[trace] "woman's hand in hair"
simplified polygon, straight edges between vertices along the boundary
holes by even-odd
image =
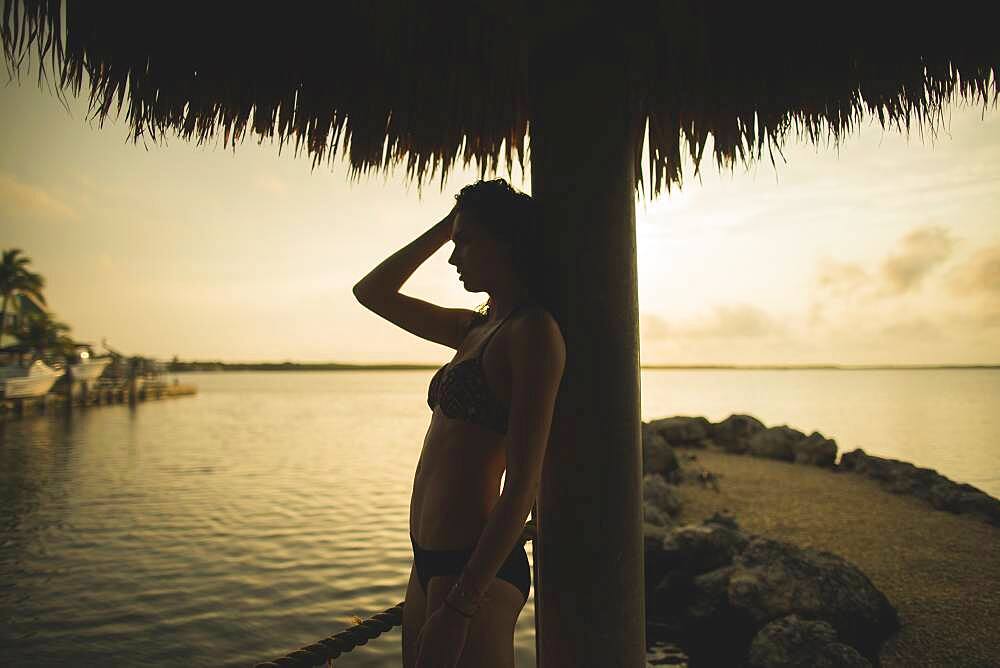
[[[457,211],[457,202],[448,213],[437,223],[436,227],[440,231],[445,243],[451,239],[452,228],[454,220],[454,216]]]

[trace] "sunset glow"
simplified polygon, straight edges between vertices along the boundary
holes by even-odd
[[[436,222],[449,210],[455,193],[479,174],[475,164],[451,174],[441,194],[433,179],[420,200],[400,173],[349,184],[344,163],[310,169],[310,160],[275,145],[246,142],[234,152],[170,138],[164,144],[132,145],[123,121],[88,126],[85,99],[72,99],[69,114],[51,92],[37,88],[33,74],[1,91],[0,216],[4,248],[20,247],[46,279],[49,305],[79,340],[99,342],[101,338],[130,353],[187,359],[439,363],[449,351],[402,331],[357,304],[350,287],[381,260]],[[753,168],[722,172],[706,157],[699,180],[687,164],[683,188],[652,201],[636,202],[642,364],[997,364],[1000,353],[1000,112],[955,103],[946,110],[946,129],[935,138],[882,129],[871,119],[837,148],[789,141],[773,168],[766,154]],[[429,259],[402,288],[405,293],[444,305],[476,308],[486,295],[466,293],[447,260],[450,242]],[[497,174],[530,193],[530,174]]]

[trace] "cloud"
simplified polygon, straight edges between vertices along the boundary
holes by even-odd
[[[931,225],[913,230],[900,241],[901,248],[886,258],[881,267],[881,276],[883,280],[883,291],[889,294],[898,295],[919,288],[925,277],[936,267],[942,263],[951,255],[955,242],[947,228]]]
[[[817,284],[822,288],[834,294],[841,295],[850,295],[860,290],[870,283],[871,278],[861,265],[856,263],[844,262],[825,257],[820,259],[820,265],[816,280]]]
[[[256,184],[260,190],[274,194],[283,196],[287,194],[289,190],[288,185],[281,179],[272,175],[262,174],[256,178]]]
[[[946,338],[939,327],[927,319],[919,317],[890,323],[882,327],[879,332],[890,337],[898,337],[902,339],[919,340],[923,342],[944,340]]]
[[[641,313],[639,319],[640,336],[642,340],[651,343],[662,341],[674,343],[685,341],[685,346],[705,341],[724,339],[756,339],[779,336],[783,337],[788,335],[787,328],[762,309],[752,304],[716,305],[709,315],[680,321],[673,319],[668,320],[659,315],[650,313]]]
[[[755,338],[784,333],[784,327],[777,322],[765,311],[751,304],[737,304],[716,306],[712,315],[702,321],[678,328],[680,335],[692,338]]]
[[[995,244],[978,250],[963,263],[955,267],[948,273],[946,285],[951,293],[957,296],[972,299],[975,305],[967,320],[970,325],[977,328],[994,328],[1000,326],[1000,244]]]
[[[810,305],[805,321],[807,326],[814,328],[824,326],[827,321],[824,315],[824,310],[823,303],[819,301],[813,301]]]
[[[822,294],[812,303],[807,322],[815,326],[824,322],[824,312],[833,300],[854,303],[890,297],[899,297],[917,290],[932,271],[947,260],[952,254],[956,241],[949,230],[941,226],[929,225],[912,230],[899,240],[895,249],[889,252],[873,273],[859,263],[824,257],[819,258],[815,279],[815,284]]]
[[[672,329],[662,317],[652,314],[640,314],[639,321],[640,336],[645,339],[651,340],[666,339],[670,336]]]
[[[63,202],[49,194],[43,189],[20,182],[15,176],[7,173],[0,173],[0,214],[7,216],[27,214],[47,218],[72,220],[77,218],[75,211]]]
[[[995,304],[992,310],[983,312],[977,315],[976,323],[983,328],[995,328],[1000,327],[1000,309]]]
[[[960,296],[972,296],[985,295],[1000,298],[1000,243],[980,249],[976,252],[964,263],[954,268],[948,275],[947,286],[953,294]]]
[[[957,241],[947,229],[932,225],[915,229],[899,239],[894,248],[873,263],[878,269],[873,272],[858,263],[826,259],[821,261],[816,274],[816,288],[803,319],[817,340],[836,341],[836,345],[845,350],[852,346],[868,346],[874,350],[912,351],[918,357],[927,357],[927,346],[937,346],[939,350],[997,349],[990,341],[1000,324],[1000,243],[994,242],[977,250],[966,259],[952,261]],[[934,275],[943,264],[941,276]],[[879,301],[889,296],[891,301]],[[920,290],[923,286],[934,290]]]

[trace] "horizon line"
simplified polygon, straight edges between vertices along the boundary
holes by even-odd
[[[948,363],[937,364],[640,364],[639,369],[668,370],[706,370],[710,369],[763,370],[767,369],[780,370],[865,370],[888,369],[913,370],[922,369],[967,369],[1000,368],[1000,363],[948,364]],[[323,367],[323,370],[393,370],[430,369],[439,368],[439,364],[429,363],[388,362],[384,363],[307,362],[286,360],[281,362],[267,361],[178,360],[165,362],[170,365],[247,366],[274,367]]]

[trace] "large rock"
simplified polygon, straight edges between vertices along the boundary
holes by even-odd
[[[805,433],[784,425],[764,429],[751,436],[748,443],[750,454],[754,456],[781,460],[790,462],[794,462],[796,457],[795,445],[806,438]]]
[[[731,562],[734,555],[747,544],[747,538],[739,530],[734,519],[717,513],[700,524],[673,528],[659,535],[659,541],[655,546],[647,542],[645,573],[648,594],[646,600],[647,614],[665,618],[675,617],[682,614],[686,596],[692,589],[691,585],[695,576],[718,568]]]
[[[808,437],[793,444],[794,456],[794,462],[798,464],[807,464],[830,468],[835,467],[837,452],[836,442],[832,439],[827,439],[818,432],[814,431]]]
[[[692,574],[703,573],[732,563],[734,556],[746,547],[748,540],[731,517],[716,515],[697,525],[687,525],[675,528],[661,543],[665,558],[673,569],[680,569]]]
[[[642,474],[656,473],[662,476],[669,481],[673,481],[679,471],[679,465],[677,457],[673,449],[662,434],[647,423],[642,423]]]
[[[756,625],[761,626],[776,618],[794,613],[813,619],[823,619],[832,625],[841,639],[859,650],[862,654],[874,658],[883,639],[899,627],[897,613],[888,600],[856,566],[839,556],[830,552],[797,546],[756,536],[741,553],[734,558],[735,570],[729,579],[728,602],[735,609],[742,612]]]
[[[975,487],[965,483],[957,483],[929,468],[918,467],[905,461],[868,455],[860,448],[842,455],[838,469],[862,474],[879,481],[883,488],[892,493],[913,495],[928,501],[933,507],[959,514],[969,514],[980,518],[995,526],[1000,526],[1000,501]]]
[[[941,480],[929,488],[929,500],[934,507],[956,513],[975,515],[989,522],[995,526],[1000,526],[1000,501],[975,487],[966,483],[956,483],[940,475]]]
[[[649,425],[650,429],[664,437],[669,444],[673,446],[704,448],[711,437],[712,424],[704,417],[675,416],[651,421]]]
[[[644,502],[642,506],[643,512],[643,518],[644,526],[652,526],[666,528],[670,528],[673,524],[672,520],[668,513],[656,507],[649,503]]]
[[[670,527],[660,526],[645,522],[643,526],[644,552],[644,566],[647,613],[647,618],[650,612],[649,607],[655,587],[667,570],[662,546],[662,542],[670,532]]]
[[[869,668],[873,665],[852,647],[838,641],[835,629],[829,623],[819,620],[808,620],[793,614],[772,621],[763,627],[754,637],[750,647],[748,663],[751,668]]]
[[[658,555],[653,542],[646,539],[647,614],[680,632],[669,640],[679,643],[693,660],[706,665],[745,665],[755,636],[759,636],[757,654],[759,665],[814,665],[809,663],[779,663],[780,656],[792,657],[808,653],[832,662],[841,657],[846,663],[829,665],[866,665],[840,644],[850,645],[862,656],[877,664],[878,650],[884,639],[898,627],[897,613],[887,599],[857,567],[833,553],[805,548],[741,532],[733,519],[716,516],[699,525],[678,526],[664,533]],[[823,627],[803,625],[787,620],[759,635],[770,623],[791,615],[828,624],[834,634],[821,632]],[[780,652],[773,643],[781,635],[792,644]]]
[[[703,417],[675,416],[642,423],[643,443],[643,473],[658,472],[672,482],[678,482],[676,455],[670,447],[705,448],[719,449],[732,454],[745,454],[831,468],[836,468],[837,447],[836,442],[815,431],[807,437],[803,432],[784,425],[769,428],[751,415],[733,414],[715,425]]]
[[[670,517],[677,515],[681,508],[681,501],[673,486],[669,484],[660,476],[656,474],[648,474],[643,477],[643,504],[652,506]]]
[[[732,414],[724,420],[712,426],[710,432],[713,442],[726,451],[735,454],[744,454],[749,448],[749,440],[755,434],[766,429],[764,424],[752,416],[740,414]]]

